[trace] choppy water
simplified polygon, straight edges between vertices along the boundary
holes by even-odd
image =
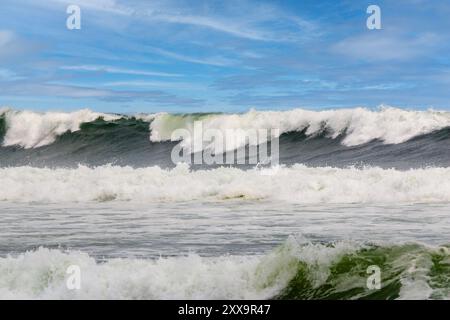
[[[189,202],[150,204],[104,203],[55,205],[0,203],[2,215],[0,222],[0,254],[18,253],[35,249],[39,246],[84,251],[97,258],[137,257],[152,258],[163,256],[175,256],[196,253],[206,256],[264,254],[283,243],[291,234],[300,242],[318,242],[327,243],[335,241],[351,240],[361,243],[366,241],[391,243],[418,242],[431,245],[449,244],[450,226],[450,204],[378,205],[314,205],[288,204],[283,202],[237,201],[216,202]]]
[[[223,202],[188,202],[139,205],[127,203],[55,204],[51,205],[2,203],[0,207],[0,294],[2,298],[99,299],[266,299],[270,298],[305,299],[430,299],[450,299],[450,248],[449,243],[450,225],[449,204],[381,205],[309,205],[239,200]],[[71,265],[81,266],[82,284],[80,290],[71,291],[66,288],[67,268]],[[380,268],[383,287],[379,290],[368,290],[367,285],[367,268],[374,265]]]
[[[85,110],[72,113],[39,113],[0,109],[0,295],[0,299],[19,298],[44,299],[273,299],[450,299],[450,116],[448,112],[426,111],[420,112],[389,108],[374,111],[358,108],[333,111],[314,112],[301,109],[283,112],[252,112],[236,115],[215,114],[171,115],[165,114],[126,116],[101,114]],[[194,121],[201,121],[208,128],[280,128],[280,167],[198,167],[171,163],[170,152],[179,141],[171,141],[170,133],[177,128],[191,130]],[[81,289],[73,291],[66,287],[67,268],[72,265],[79,266],[82,274]],[[377,266],[381,272],[381,289],[367,288],[369,266]]]

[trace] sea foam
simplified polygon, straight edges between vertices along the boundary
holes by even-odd
[[[328,244],[300,244],[291,236],[283,245],[264,255],[252,256],[238,256],[202,257],[196,254],[185,256],[150,259],[117,258],[99,262],[86,253],[42,248],[14,256],[0,257],[0,299],[270,299],[274,298],[299,299],[356,299],[365,297],[372,298],[373,293],[380,299],[406,298],[425,299],[450,299],[448,284],[449,253],[447,247],[427,247],[417,244],[376,246],[344,242]],[[376,262],[383,263],[381,277],[382,289],[378,291],[368,289],[366,285],[367,275],[366,268]],[[80,289],[70,290],[67,286],[69,266],[77,266],[80,271]],[[438,271],[434,271],[436,264],[440,265]]]
[[[5,118],[7,130],[3,142],[3,146],[11,146],[16,145],[25,148],[36,148],[53,143],[57,137],[67,132],[74,132],[79,130],[82,123],[91,122],[101,117],[108,121],[121,118],[120,116],[98,113],[85,109],[70,113],[56,112],[39,113],[30,111],[18,111],[7,109],[2,109],[0,113]]]
[[[112,166],[91,167],[81,166],[75,169],[54,169],[27,167],[0,168],[0,180],[2,184],[0,191],[0,200],[7,201],[55,203],[60,202],[113,201],[133,201],[146,203],[199,200],[204,201],[223,201],[231,199],[239,199],[243,201],[275,200],[299,203],[319,204],[328,203],[433,203],[450,201],[450,168],[436,168],[414,169],[403,171],[393,169],[369,168],[345,168],[321,167],[317,168],[300,165],[262,169],[243,170],[236,168],[223,168],[193,171],[186,165],[182,164],[170,170],[157,167],[139,168]]]

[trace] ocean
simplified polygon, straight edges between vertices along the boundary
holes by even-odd
[[[413,111],[385,106],[374,110],[362,108],[316,111],[297,109],[285,111],[251,111],[240,114],[171,114],[165,113],[124,115],[100,113],[87,110],[41,113],[3,108],[0,112],[0,299],[450,299],[450,111]],[[224,131],[228,129],[279,129],[279,155],[277,164],[217,165],[174,163],[170,153],[179,142],[170,136],[175,129],[193,130],[195,121],[201,121],[204,127]],[[81,285],[75,291],[67,287],[68,266],[80,267]],[[367,284],[374,266],[379,271],[380,288],[374,288]],[[236,149],[249,147],[235,144]]]

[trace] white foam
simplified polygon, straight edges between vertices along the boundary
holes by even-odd
[[[387,144],[395,144],[404,142],[414,137],[450,126],[450,113],[442,111],[410,111],[386,106],[382,106],[377,110],[362,108],[316,111],[297,109],[286,111],[258,111],[252,110],[243,114],[175,115],[166,113],[146,114],[134,115],[137,119],[150,122],[151,133],[150,140],[154,142],[169,141],[175,129],[186,129],[193,133],[194,122],[201,119],[204,130],[217,129],[228,135],[227,130],[239,133],[238,129],[249,130],[270,129],[279,129],[279,133],[272,131],[272,137],[276,138],[281,133],[306,130],[307,135],[313,135],[321,133],[325,129],[332,139],[344,133],[346,134],[342,144],[349,146],[359,145],[377,139]],[[120,118],[121,116],[93,112],[86,109],[70,113],[56,112],[39,113],[30,111],[14,111],[10,109],[2,108],[0,114],[4,114],[7,125],[7,132],[3,142],[5,146],[17,145],[27,148],[35,148],[53,143],[58,136],[68,131],[73,132],[79,130],[80,124],[93,121],[99,117],[104,117],[108,121]],[[239,138],[235,140],[238,145],[232,147],[241,147]],[[187,145],[193,141],[187,141]]]
[[[199,200],[210,201],[219,201],[231,199],[254,200],[262,199],[314,204],[329,203],[428,203],[450,202],[450,168],[413,169],[405,171],[391,169],[371,168],[360,169],[352,168],[341,169],[328,167],[312,168],[301,165],[268,169],[241,170],[236,168],[219,168],[211,170],[191,171],[187,165],[181,164],[171,170],[166,170],[156,167],[134,169],[130,167],[104,166],[93,168],[82,166],[76,169],[51,169],[28,167],[0,168],[0,201],[37,202],[51,202],[122,201],[133,201],[146,203]]]
[[[318,244],[298,244],[294,238],[290,237],[285,244],[265,255],[255,256],[238,256],[202,257],[196,254],[185,256],[150,259],[110,259],[104,262],[99,262],[85,253],[73,251],[50,250],[43,248],[14,256],[0,257],[0,299],[266,299],[273,298],[282,291],[299,271],[299,261],[308,269],[302,269],[306,280],[315,288],[328,284],[332,285],[335,292],[345,292],[354,288],[365,288],[367,276],[358,274],[358,270],[340,273],[330,280],[332,266],[345,255],[357,253],[360,249],[368,247],[349,242],[339,242],[330,246]],[[413,270],[419,260],[440,249],[418,246],[411,251],[406,247],[399,247],[403,252],[399,255],[394,254],[386,257],[390,263],[383,272],[398,274],[394,277],[401,282],[400,298],[430,298],[434,290],[439,293],[439,286],[433,290],[427,283],[432,264],[428,263],[420,265],[420,274]],[[78,266],[80,271],[80,289],[69,290],[66,284],[70,274],[67,274],[68,266]],[[450,298],[445,292],[440,298],[446,299]],[[409,276],[408,283],[402,279]]]
[[[375,139],[380,140],[387,144],[396,144],[404,142],[416,136],[428,133],[446,127],[450,126],[450,113],[442,111],[409,111],[386,106],[382,106],[376,111],[363,108],[315,111],[296,109],[288,111],[258,111],[252,110],[243,114],[225,114],[197,116],[188,116],[164,114],[157,115],[151,125],[152,132],[150,138],[153,142],[171,140],[171,136],[174,129],[182,128],[190,131],[193,137],[194,121],[202,120],[203,130],[212,129],[218,129],[224,132],[228,129],[261,130],[279,129],[280,134],[288,132],[306,130],[306,134],[311,136],[323,132],[326,128],[330,137],[335,138],[344,132],[346,135],[342,143],[348,146],[353,146],[369,142]]]
[[[204,258],[194,254],[182,257],[164,258],[153,260],[121,259],[113,259],[101,264],[86,254],[78,252],[65,252],[40,248],[39,250],[12,257],[0,258],[0,299],[266,299],[271,297],[284,287],[296,272],[295,265],[285,264],[293,257],[288,249],[281,253],[273,253],[266,256],[225,256],[213,258]],[[67,277],[66,270],[71,265],[79,266],[81,273],[81,288],[77,290],[68,290],[66,285]]]
[[[139,113],[132,116],[132,117],[136,118],[135,119],[150,123],[151,122],[158,116],[165,113],[146,114],[144,113]]]
[[[55,141],[58,136],[66,132],[74,132],[79,130],[82,123],[91,122],[101,117],[108,121],[114,120],[120,118],[119,116],[98,113],[85,109],[70,113],[56,112],[39,113],[30,111],[16,111],[8,109],[2,109],[0,113],[5,117],[7,129],[2,146],[10,146],[17,145],[26,148],[35,148],[51,144]]]
[[[206,258],[193,254],[186,256],[163,258],[150,260],[126,259],[112,259],[104,263],[99,263],[87,254],[79,252],[65,252],[43,248],[13,257],[0,258],[0,299],[6,299],[267,299],[273,297],[282,290],[297,273],[297,261],[302,261],[311,267],[310,280],[320,285],[326,281],[331,263],[346,253],[354,251],[359,247],[346,242],[332,247],[320,245],[299,246],[293,238],[289,238],[284,245],[264,256],[225,256]],[[68,290],[66,284],[67,278],[66,269],[72,265],[79,266],[81,273],[81,288],[77,290]]]
[[[401,282],[402,286],[400,292],[400,299],[405,300],[425,300],[430,298],[433,293],[433,289],[429,286],[430,277],[428,275],[433,266],[433,263],[429,255],[422,255],[415,258],[410,262],[410,265],[406,272],[402,274]]]

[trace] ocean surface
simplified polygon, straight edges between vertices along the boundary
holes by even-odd
[[[373,110],[361,108],[321,111],[297,109],[288,111],[251,111],[241,114],[147,114],[127,115],[105,114],[84,110],[67,113],[41,113],[3,108],[0,112],[0,299],[378,299],[450,299],[450,113],[443,111],[409,111],[388,106]],[[172,162],[171,151],[181,141],[172,141],[171,134],[175,129],[193,130],[195,121],[201,121],[206,129],[279,129],[279,161],[279,165],[191,165]],[[66,285],[67,267],[78,265],[81,271],[81,288],[70,291]],[[381,289],[367,287],[368,269],[376,265],[381,272]],[[249,147],[235,144],[236,149]]]

